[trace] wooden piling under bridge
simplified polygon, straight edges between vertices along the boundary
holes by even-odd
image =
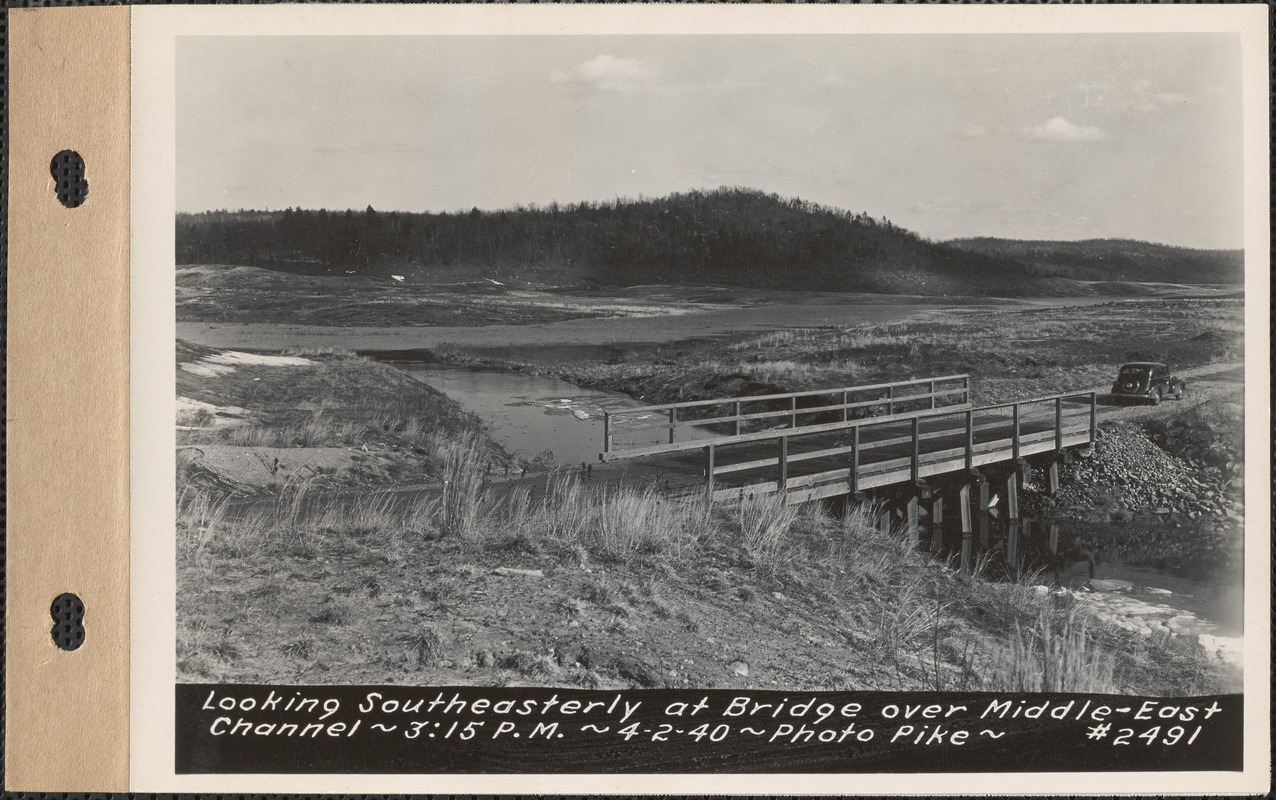
[[[1094,445],[1097,420],[1097,394],[1091,391],[1067,393],[978,407],[971,405],[969,375],[953,375],[863,386],[636,407],[605,413],[601,462],[640,459],[659,462],[666,473],[693,477],[690,485],[680,480],[681,492],[701,492],[711,503],[781,493],[789,504],[836,497],[949,476],[978,479],[980,468],[1003,464],[1025,469],[1028,457],[1065,458],[1069,451]],[[987,486],[980,484],[980,505],[987,504]],[[963,492],[963,524],[971,496]],[[1057,489],[1057,471],[1050,471],[1050,489]],[[1008,504],[1017,505],[1014,489],[1008,487]]]

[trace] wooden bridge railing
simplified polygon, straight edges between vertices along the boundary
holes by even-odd
[[[775,428],[744,433],[744,424],[779,420],[786,430],[795,433],[821,432],[844,427],[857,420],[882,416],[899,418],[902,414],[970,407],[969,376],[963,374],[832,389],[676,403],[629,408],[604,413],[604,441],[600,461],[701,448],[709,441],[725,444],[778,437]],[[631,437],[655,434],[661,439],[667,430],[667,442],[651,443],[639,446],[617,447],[614,437],[621,420],[656,416],[662,422],[625,426]],[[691,430],[699,439],[679,439],[678,433]]]
[[[794,503],[911,481],[915,483],[932,475],[973,470],[983,465],[1093,443],[1097,424],[1097,394],[1080,391],[976,408],[946,408],[889,417],[854,420],[836,427],[846,429],[851,442],[790,454],[792,439],[820,432],[812,428],[794,432],[767,432],[778,441],[778,454],[770,457],[728,464],[717,464],[722,442],[698,442],[705,452],[705,491],[709,500],[732,500],[747,495],[784,491]],[[777,479],[718,490],[717,479],[728,474],[775,468]],[[789,469],[798,463],[823,460],[830,462],[830,468],[791,478]],[[832,466],[839,460],[847,466]],[[831,431],[834,426],[818,426]]]

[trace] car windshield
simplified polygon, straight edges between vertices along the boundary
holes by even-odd
[[[1142,377],[1147,375],[1149,371],[1149,368],[1140,366],[1126,366],[1121,369],[1120,374],[1121,376],[1132,377]]]

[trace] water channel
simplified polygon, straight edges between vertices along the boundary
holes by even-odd
[[[1075,592],[1135,629],[1168,630],[1178,635],[1197,635],[1209,650],[1220,649],[1229,661],[1238,660],[1242,628],[1243,588],[1238,574],[1233,581],[1207,580],[1169,564],[1145,543],[1169,535],[1192,535],[1191,531],[1152,530],[1121,525],[1065,520],[1052,520],[1029,519],[1012,529],[1005,520],[993,515],[984,525],[979,522],[972,537],[975,553],[985,552],[999,566],[1012,560],[1041,570],[1038,582]],[[602,442],[602,412],[642,405],[624,394],[581,388],[552,377],[430,364],[395,363],[410,375],[451,397],[490,426],[490,432],[514,455],[529,460],[549,450],[560,467],[596,463]],[[960,530],[953,531],[951,517],[943,533],[945,551],[960,552]],[[612,431],[618,440],[626,437],[624,428]],[[694,428],[684,434],[695,437]]]
[[[597,463],[602,446],[604,412],[643,405],[624,394],[582,388],[553,377],[429,364],[395,362],[397,366],[416,379],[449,396],[486,423],[493,437],[517,457],[530,460],[549,450],[556,465],[566,467]],[[616,442],[633,445],[660,443],[650,429],[641,434],[634,428],[655,419],[629,415],[612,431]],[[680,439],[697,438],[695,428],[679,428]]]

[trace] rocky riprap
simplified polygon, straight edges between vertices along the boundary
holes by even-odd
[[[1134,425],[1117,424],[1099,428],[1093,455],[1076,459],[1065,472],[1062,489],[1049,505],[1074,517],[1120,522],[1142,515],[1190,519],[1209,518],[1241,520],[1243,516],[1241,464],[1236,454],[1209,450],[1207,437],[1195,443],[1193,450],[1183,448],[1184,456],[1174,456]],[[1191,434],[1185,426],[1175,427],[1172,422],[1157,424],[1159,431],[1151,434],[1176,443],[1186,440]]]

